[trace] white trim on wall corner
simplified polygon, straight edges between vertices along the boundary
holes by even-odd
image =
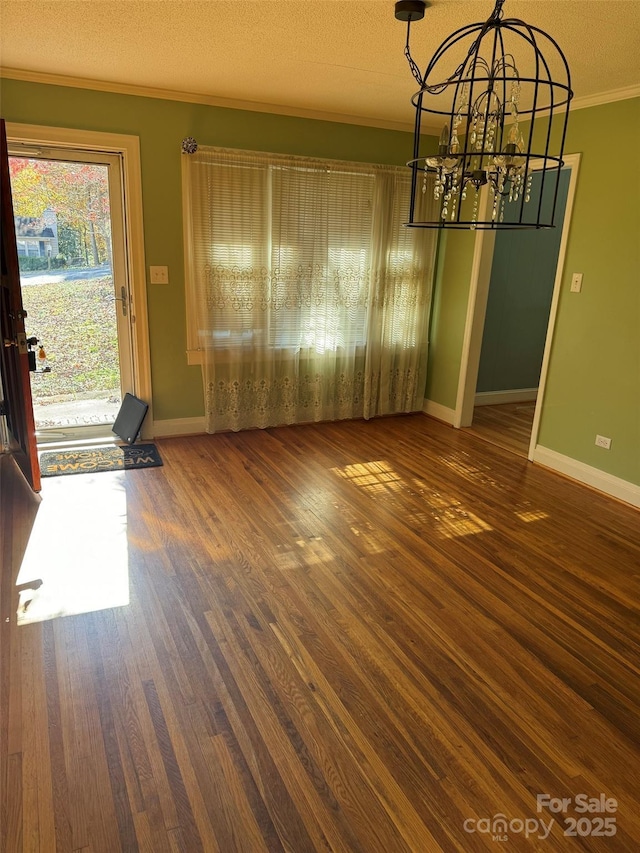
[[[553,470],[594,488],[608,495],[640,508],[640,486],[564,455],[537,444],[533,454],[533,462]]]
[[[497,405],[510,403],[529,402],[537,400],[538,388],[526,388],[524,389],[514,389],[498,391],[494,391],[476,392],[474,406],[492,405]]]
[[[454,426],[458,428],[472,426],[475,395],[480,359],[495,242],[497,232],[481,229],[476,232],[473,255],[463,341],[455,413]],[[488,184],[481,189],[478,217],[482,219],[488,218],[489,204]]]
[[[455,410],[428,399],[424,399],[422,412],[434,418],[450,425],[453,425],[455,420]]]
[[[171,437],[200,434],[206,433],[204,416],[201,417],[155,420],[153,425],[154,429],[154,438]]]

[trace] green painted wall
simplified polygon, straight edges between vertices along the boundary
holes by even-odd
[[[614,172],[607,169],[605,152],[610,150],[612,135],[624,140],[624,151],[640,151],[640,99],[633,99],[571,112],[565,153],[582,153],[538,443],[543,446],[635,484],[640,484],[640,272],[640,180],[637,169],[630,167],[626,178],[613,190]],[[452,408],[456,399],[461,346],[466,314],[473,245],[469,234],[449,233],[441,278],[438,282],[432,336],[433,349],[426,397]],[[584,273],[582,294],[572,294],[569,290],[572,272]],[[613,438],[609,452],[595,446],[596,433]],[[615,163],[626,162],[623,154]]]
[[[611,144],[612,132],[623,136],[628,152],[640,151],[640,98],[571,113],[566,152],[582,152],[579,175],[539,437],[539,444],[636,484],[640,484],[640,212],[640,182],[637,169],[631,167],[621,186],[613,188],[614,174],[604,174],[602,153]],[[582,294],[569,292],[572,272],[584,273]],[[595,446],[596,433],[613,438],[609,452]]]
[[[192,136],[202,144],[379,163],[404,164],[412,151],[412,135],[403,132],[172,101],[1,79],[0,84],[0,105],[2,116],[7,121],[135,135],[140,137],[143,195],[145,250],[146,265],[169,265],[170,286],[148,286],[148,301],[154,415],[156,419],[196,417],[203,414],[201,367],[187,366],[183,250],[180,145],[183,137]],[[412,107],[407,103],[407,120],[412,120]]]

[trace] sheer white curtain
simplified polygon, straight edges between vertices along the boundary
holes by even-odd
[[[188,322],[189,349],[200,353],[204,380],[206,429],[210,432],[421,410],[426,377],[427,339],[435,242],[433,231],[402,228],[409,196],[410,177],[407,169],[200,147],[195,155],[184,155]],[[433,202],[433,192],[424,193],[425,205]]]

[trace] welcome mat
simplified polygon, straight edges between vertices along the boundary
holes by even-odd
[[[41,454],[40,459],[41,475],[45,477],[83,473],[95,473],[103,471],[131,470],[145,468],[162,466],[163,462],[155,445],[149,443],[123,446],[108,446],[78,450],[48,451]]]

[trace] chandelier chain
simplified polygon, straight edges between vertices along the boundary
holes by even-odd
[[[411,71],[418,84],[422,87],[423,83],[422,75],[418,66],[411,55],[410,50],[410,28],[411,20],[409,19],[407,26],[407,34],[404,54],[407,60]]]
[[[490,17],[485,23],[477,38],[472,43],[465,58],[451,75],[443,82],[429,86],[425,85],[426,81],[421,73],[419,68],[410,53],[410,28],[411,20],[409,19],[407,27],[407,36],[404,54],[407,59],[410,69],[414,77],[419,84],[422,91],[426,91],[430,94],[439,94],[461,76],[468,60],[477,50],[479,44],[489,28],[494,22],[503,18],[503,14],[502,6],[506,0],[497,0],[494,9]]]

